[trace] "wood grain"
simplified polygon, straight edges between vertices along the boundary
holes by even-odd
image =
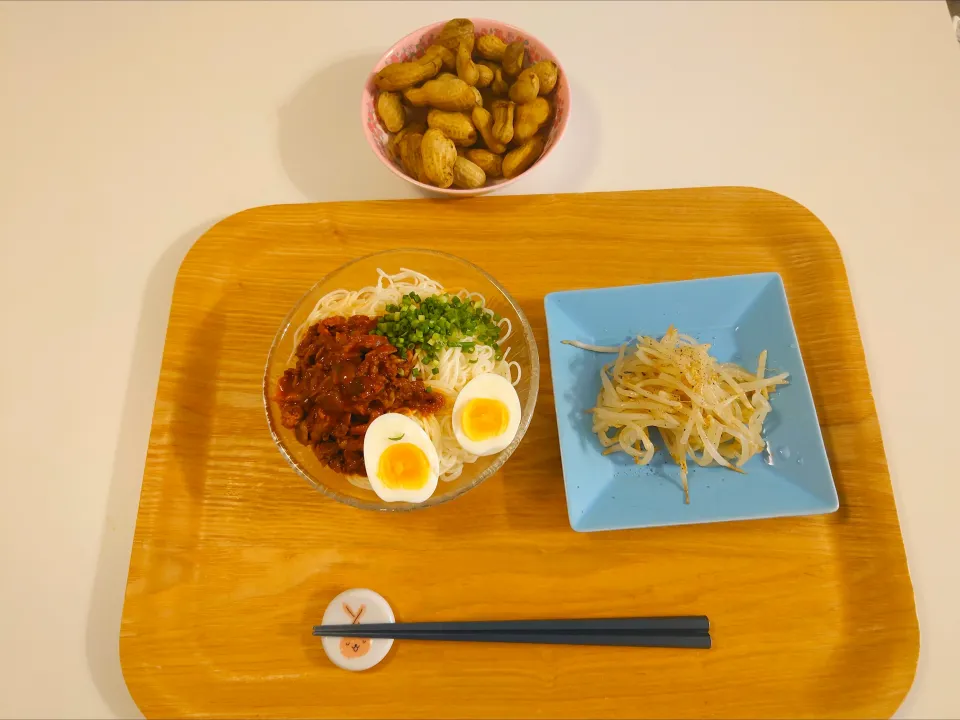
[[[912,683],[919,649],[913,594],[851,297],[836,242],[816,217],[786,197],[748,188],[713,188],[669,191],[282,206],[247,210],[216,225],[191,249],[178,275],[166,340],[119,640],[123,672],[133,697],[147,717],[246,717],[878,717],[892,715]],[[546,344],[543,295],[556,290],[703,277],[774,270],[783,276],[841,500],[840,512],[825,516],[588,534],[573,533],[567,524]],[[321,497],[287,467],[268,435],[259,388],[268,347],[285,313],[312,283],[347,260],[402,245],[449,250],[479,264],[511,290],[535,328],[543,362],[538,410],[524,442],[499,475],[452,503],[425,511],[386,515],[352,509]],[[348,587],[372,587],[388,597],[401,621],[704,613],[712,619],[715,649],[708,652],[606,648],[397,643],[384,663],[367,673],[346,673],[330,664],[310,630],[334,594]]]

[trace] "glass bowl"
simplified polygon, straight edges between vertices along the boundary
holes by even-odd
[[[506,290],[490,275],[470,262],[449,254],[423,249],[400,249],[376,253],[348,263],[323,278],[306,293],[284,319],[269,352],[263,380],[263,400],[270,432],[279,450],[294,470],[320,492],[336,500],[358,508],[383,511],[398,511],[435,506],[453,499],[482,483],[500,469],[519,445],[532,419],[538,394],[540,368],[538,350],[532,330],[523,312]],[[479,458],[475,463],[465,465],[460,476],[450,481],[441,480],[435,492],[427,501],[417,504],[383,502],[373,491],[353,485],[344,475],[335,472],[320,463],[309,446],[301,445],[292,431],[281,424],[278,404],[273,399],[279,379],[290,365],[288,361],[294,350],[294,334],[322,296],[337,288],[359,289],[376,283],[378,267],[391,274],[406,268],[422,272],[449,289],[463,288],[484,295],[487,307],[512,321],[513,333],[505,345],[510,348],[509,359],[517,361],[521,369],[521,379],[516,387],[521,405],[521,421],[516,435],[511,444],[498,454]]]

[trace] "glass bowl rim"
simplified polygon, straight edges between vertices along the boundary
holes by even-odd
[[[534,334],[525,313],[510,293],[489,273],[470,261],[452,254],[431,249],[410,247],[383,250],[356,258],[332,270],[315,283],[296,301],[279,326],[268,352],[262,380],[262,401],[269,431],[276,447],[292,469],[320,493],[335,500],[356,508],[384,512],[402,512],[439,506],[459,497],[488,479],[499,471],[517,448],[522,440],[532,421],[539,392],[540,365],[538,348]],[[481,275],[495,287],[517,314],[530,354],[530,391],[521,412],[521,421],[515,437],[509,445],[497,455],[492,463],[471,482],[434,501],[434,495],[425,502],[416,504],[402,503],[393,504],[368,502],[345,495],[317,481],[291,454],[277,432],[270,410],[270,368],[276,349],[290,327],[293,316],[300,310],[306,300],[319,286],[356,264],[376,258],[402,253],[422,253],[462,264]]]

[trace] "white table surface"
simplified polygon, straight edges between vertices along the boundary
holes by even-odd
[[[960,52],[943,1],[925,3],[535,3],[201,3],[0,3],[0,534],[0,714],[9,717],[101,717],[137,715],[120,674],[117,645],[120,612],[172,286],[179,262],[195,239],[216,220],[250,206],[311,201],[414,197],[414,190],[380,166],[362,140],[357,97],[365,74],[386,46],[417,26],[456,15],[496,17],[536,32],[563,60],[575,96],[567,136],[544,168],[514,186],[518,194],[745,184],[779,191],[812,209],[834,233],[845,257],[875,394],[917,600],[923,642],[916,682],[899,713],[905,717],[960,717],[960,601],[958,439],[960,332]]]

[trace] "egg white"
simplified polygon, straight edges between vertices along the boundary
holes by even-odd
[[[493,373],[485,373],[474,378],[465,385],[458,395],[453,408],[452,421],[455,436],[459,444],[467,451],[478,456],[487,456],[501,452],[513,441],[519,427],[521,416],[521,407],[518,394],[508,379]],[[479,441],[470,439],[463,431],[462,422],[463,412],[467,403],[475,398],[485,398],[498,400],[506,406],[508,413],[508,423],[504,432],[496,436]]]
[[[379,497],[386,502],[399,502],[420,503],[428,500],[437,487],[439,475],[439,457],[436,449],[426,432],[413,419],[398,413],[387,413],[377,418],[368,426],[364,439],[364,462],[367,476],[372,488]],[[423,487],[414,489],[401,489],[387,487],[378,475],[379,461],[386,448],[398,442],[411,443],[424,452],[429,463],[429,472],[427,480]],[[402,438],[393,441],[389,438]]]

